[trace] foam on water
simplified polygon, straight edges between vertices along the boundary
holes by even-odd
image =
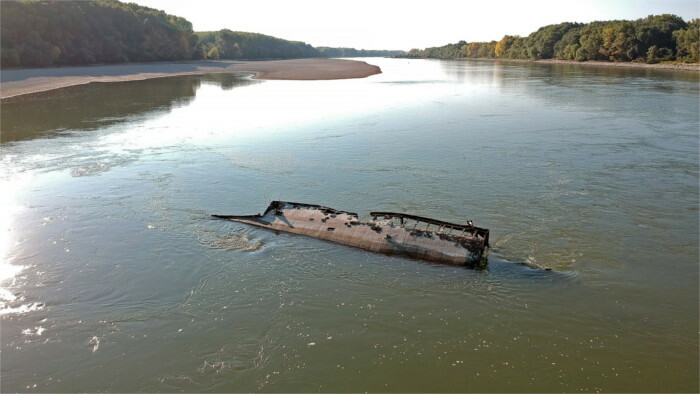
[[[39,311],[44,309],[44,304],[36,302],[32,303],[24,304],[17,306],[12,306],[10,303],[0,302],[0,315],[15,315],[26,314],[32,312]]]
[[[41,336],[46,330],[43,326],[38,326],[33,328],[29,328],[22,330],[22,334],[28,336]]]
[[[219,249],[223,249],[247,251],[258,251],[265,243],[259,240],[255,241],[250,239],[247,233],[234,233],[222,236],[207,242],[207,245],[212,248]]]

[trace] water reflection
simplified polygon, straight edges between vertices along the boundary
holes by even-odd
[[[450,80],[464,84],[485,86],[491,88],[498,88],[502,87],[505,81],[504,74],[504,65],[501,63],[485,61],[475,61],[452,60],[448,61],[442,61],[439,63],[442,70]]]
[[[131,120],[137,117],[156,112],[166,112],[175,107],[186,105],[192,101],[202,83],[212,83],[226,90],[257,83],[253,80],[243,78],[238,74],[210,74],[201,76],[181,76],[160,78],[147,80],[115,83],[93,83],[64,88],[28,95],[13,97],[2,100],[0,124],[0,143],[6,143],[60,135],[60,131],[92,130]]]
[[[61,136],[66,132],[96,130],[145,117],[166,113],[177,107],[189,105],[202,85],[213,85],[221,89],[226,90],[258,83],[239,74],[210,74],[199,76],[178,76],[139,81],[112,83],[94,83],[58,89],[40,93],[13,97],[2,100],[0,142],[4,144]],[[18,276],[26,267],[13,261],[10,251],[12,244],[17,243],[20,236],[16,231],[16,218],[25,207],[20,204],[21,196],[31,184],[34,176],[28,169],[55,166],[59,164],[71,166],[70,175],[74,177],[97,175],[107,171],[116,163],[134,160],[127,155],[104,155],[105,145],[97,140],[92,146],[84,146],[85,163],[75,156],[72,160],[66,160],[66,153],[62,151],[77,141],[67,139],[32,149],[32,155],[17,154],[23,149],[6,145],[0,164],[5,170],[0,180],[0,265],[0,314],[18,314],[40,309],[42,304],[35,302],[27,302],[13,292]],[[135,135],[127,135],[133,140],[143,137],[143,130],[136,130]],[[53,218],[44,218],[44,224]]]
[[[700,74],[692,71],[662,70],[647,68],[639,68],[583,65],[564,63],[543,63],[490,60],[434,60],[449,81],[470,85],[479,85],[491,88],[500,88],[509,91],[531,87],[541,87],[538,82],[544,82],[549,86],[568,87],[580,84],[604,85],[608,84],[617,85],[632,83],[632,87],[641,87],[655,89],[666,92],[672,92],[679,88],[692,89],[689,85],[677,83],[700,82]],[[537,94],[537,89],[531,92]]]

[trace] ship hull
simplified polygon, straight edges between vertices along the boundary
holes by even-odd
[[[415,216],[383,213],[370,222],[359,222],[357,214],[309,204],[274,201],[263,214],[242,216],[220,215],[212,215],[219,218],[272,230],[302,235],[387,255],[398,255],[421,260],[450,264],[477,267],[483,264],[484,250],[488,243],[488,230],[431,220],[435,230],[429,230],[431,223],[412,222],[405,217],[424,219]]]

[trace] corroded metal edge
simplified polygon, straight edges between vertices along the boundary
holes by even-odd
[[[488,243],[489,230],[473,226],[471,220],[464,225],[413,215],[391,212],[371,212],[372,222],[359,222],[357,213],[338,210],[320,205],[293,202],[273,201],[263,214],[251,215],[211,215],[214,217],[252,225],[273,230],[294,233],[388,255],[394,254],[424,260],[450,264],[478,267],[485,265],[483,257]]]

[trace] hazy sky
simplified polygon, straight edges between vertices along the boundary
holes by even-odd
[[[360,49],[409,49],[443,45],[461,40],[470,41],[500,40],[505,34],[525,36],[543,26],[566,21],[577,22],[588,22],[596,20],[635,19],[652,14],[672,13],[683,17],[686,21],[700,17],[700,0],[483,0],[479,1],[439,0],[416,1],[370,0],[335,1],[331,0],[256,0],[242,1],[220,0],[123,0],[131,1],[186,18],[193,23],[195,31],[217,30],[227,28],[236,31],[256,32],[291,40],[303,41],[314,46],[353,47]]]

